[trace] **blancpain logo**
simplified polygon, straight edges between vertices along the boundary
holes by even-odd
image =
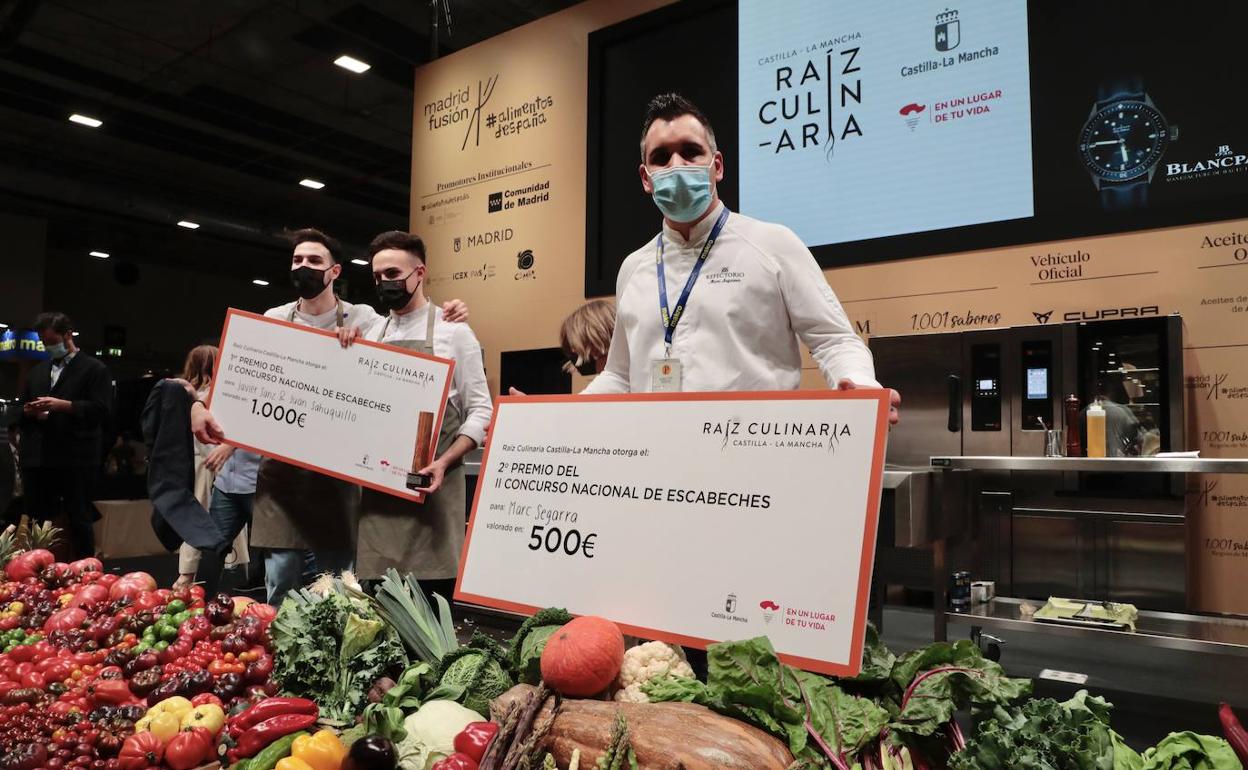
[[[1165,164],[1165,181],[1181,181],[1242,172],[1248,165],[1248,155],[1233,151],[1230,145],[1220,145],[1210,157],[1192,162],[1175,162]]]

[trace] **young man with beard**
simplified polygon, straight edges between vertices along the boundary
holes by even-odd
[[[419,579],[428,591],[450,596],[465,535],[465,486],[462,457],[483,442],[492,416],[492,404],[485,375],[480,344],[468,325],[446,323],[442,310],[434,306],[425,295],[426,253],[422,240],[414,234],[394,230],[375,237],[369,249],[381,309],[390,311],[360,335],[364,338],[456,361],[434,462],[417,472],[431,476],[424,503],[416,503],[369,489],[363,489],[358,533],[357,574],[362,579],[380,578],[390,567]],[[346,331],[339,336],[348,345],[356,336]]]
[[[650,101],[641,132],[641,185],[664,216],[660,234],[625,259],[617,278],[617,319],[605,369],[583,392],[588,393],[676,391],[794,390],[800,386],[801,364],[799,341],[807,346],[830,388],[877,387],[871,354],[855,331],[810,251],[790,229],[729,211],[718,198],[717,183],[723,179],[726,166],[708,119],[692,102],[677,94],[663,94]],[[893,390],[890,419],[896,423],[900,397]]]
[[[354,561],[360,492],[359,486],[268,458],[262,458],[255,474],[255,493],[251,515],[251,545],[265,549],[266,585],[269,603],[278,605],[287,592],[305,582],[305,571],[325,571],[337,573],[350,567]],[[324,330],[367,328],[380,319],[379,315],[368,305],[345,302],[334,294],[334,281],[342,274],[341,248],[336,240],[322,232],[308,227],[292,233],[291,281],[300,298],[264,312],[264,316]],[[192,426],[197,438],[206,443],[218,443],[225,436],[202,402],[192,406]],[[468,311],[461,301],[448,302],[444,310],[452,320],[463,320]],[[240,530],[245,516],[237,521]]]

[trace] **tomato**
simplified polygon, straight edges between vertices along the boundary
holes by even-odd
[[[88,572],[101,573],[104,569],[101,561],[93,557],[89,557],[72,562],[68,565],[73,574],[80,576],[84,573]]]
[[[41,690],[45,689],[46,683],[45,675],[36,671],[32,671],[24,676],[22,683],[24,687]]]
[[[73,672],[73,666],[72,661],[61,659],[49,661],[49,664],[43,672],[48,681],[63,681],[70,678]]]
[[[35,655],[35,648],[31,645],[22,645],[14,648],[7,654],[10,660],[20,663],[26,662],[34,659]]]
[[[164,602],[156,591],[144,590],[135,597],[135,605],[142,610],[148,610],[163,606]]]
[[[196,707],[209,704],[223,707],[222,701],[215,695],[211,693],[203,693],[191,699],[191,704]]]
[[[78,590],[68,605],[72,608],[80,607],[86,604],[93,603],[101,603],[109,600],[109,589],[102,584],[98,583],[89,583]]]
[[[134,599],[144,592],[153,591],[156,587],[156,583],[150,574],[143,572],[131,572],[113,582],[110,588],[110,599],[115,600],[126,598]]]
[[[34,664],[30,662],[22,662],[15,666],[10,678],[16,681],[22,681],[30,673],[34,671]]]
[[[262,621],[263,624],[267,626],[276,616],[277,610],[271,605],[257,602],[252,604],[247,605],[243,612],[243,617],[254,617]]]
[[[211,662],[207,668],[208,672],[215,677],[225,674],[243,674],[247,668],[244,664],[219,659]]]
[[[86,611],[78,607],[71,607],[59,611],[52,614],[44,625],[43,630],[47,633],[58,631],[70,631],[80,628],[88,617]]]
[[[120,576],[110,573],[104,572],[97,582],[110,588],[120,579]]]
[[[214,747],[213,735],[207,728],[195,727],[178,733],[170,739],[165,751],[165,761],[172,770],[191,770],[208,760]]]
[[[120,770],[145,770],[156,767],[160,764],[164,754],[164,747],[161,740],[150,732],[140,732],[132,735],[125,740],[118,758]]]

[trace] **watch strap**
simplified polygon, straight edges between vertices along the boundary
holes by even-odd
[[[1123,211],[1141,208],[1147,206],[1148,184],[1146,177],[1121,183],[1103,182],[1100,191],[1102,209],[1106,211]]]
[[[1138,74],[1103,79],[1097,87],[1097,107],[1116,101],[1142,101],[1145,97],[1143,80]]]

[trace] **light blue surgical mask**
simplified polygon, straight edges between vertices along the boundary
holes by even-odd
[[[653,190],[652,196],[656,205],[668,220],[680,223],[693,222],[706,213],[710,207],[713,199],[712,177],[714,170],[714,161],[708,166],[693,165],[668,168],[650,174]]]
[[[53,360],[59,360],[65,358],[68,353],[67,347],[64,342],[60,342],[53,345],[45,346],[45,350]]]

